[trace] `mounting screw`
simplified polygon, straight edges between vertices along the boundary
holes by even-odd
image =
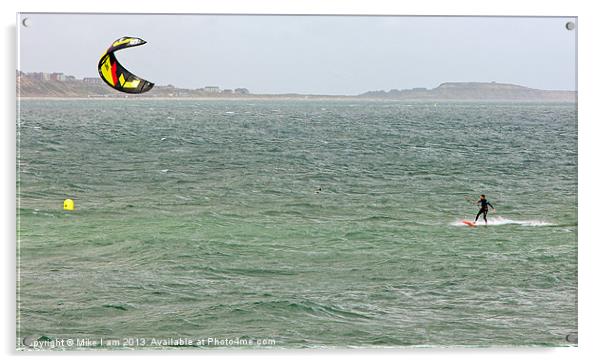
[[[571,21],[570,21],[565,24],[566,29],[569,30],[569,31],[574,29],[575,27],[575,23]]]

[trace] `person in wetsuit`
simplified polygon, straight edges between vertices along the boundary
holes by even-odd
[[[481,205],[480,209],[478,213],[475,218],[475,223],[476,223],[480,215],[483,214],[483,218],[486,224],[487,224],[487,219],[488,207],[490,206],[493,210],[495,213],[495,208],[488,202],[485,195],[481,195],[479,201],[476,203]]]

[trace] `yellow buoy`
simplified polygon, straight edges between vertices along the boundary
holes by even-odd
[[[74,201],[71,199],[65,199],[64,202],[64,210],[70,210],[68,211],[74,210]]]

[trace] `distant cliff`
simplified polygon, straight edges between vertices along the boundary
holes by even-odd
[[[94,95],[99,96],[106,96],[119,94],[102,83],[88,83],[81,80],[70,80],[66,81],[50,80],[42,80],[24,76],[17,76],[17,95],[23,97],[86,97]]]
[[[250,93],[246,88],[228,89],[221,90],[218,86],[208,86],[204,88],[194,89],[189,89],[177,88],[171,85],[163,86],[156,86],[147,93],[140,95],[126,94],[115,90],[108,86],[98,77],[92,77],[81,79],[77,79],[72,76],[66,76],[61,73],[44,73],[36,72],[27,74],[22,72],[17,71],[16,84],[17,97],[37,97],[80,98],[85,97],[101,98],[108,97],[112,98],[129,97],[243,97]]]
[[[419,100],[472,100],[513,101],[542,101],[575,102],[577,93],[574,91],[552,90],[540,90],[517,85],[492,82],[491,83],[471,82],[446,82],[433,89],[418,88],[403,90],[377,91],[372,91],[361,94],[360,97],[373,98],[398,99]]]

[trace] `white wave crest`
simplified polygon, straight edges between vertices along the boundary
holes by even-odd
[[[545,226],[550,226],[554,224],[541,220],[517,220],[509,219],[499,216],[494,217],[488,217],[488,222],[486,225],[481,216],[479,220],[475,225],[480,226],[488,225],[486,226],[509,225],[513,224],[515,225],[528,226],[532,227]],[[451,225],[456,226],[467,226],[462,222],[465,220],[458,220],[451,223]],[[468,219],[468,221],[473,221],[472,219]]]

